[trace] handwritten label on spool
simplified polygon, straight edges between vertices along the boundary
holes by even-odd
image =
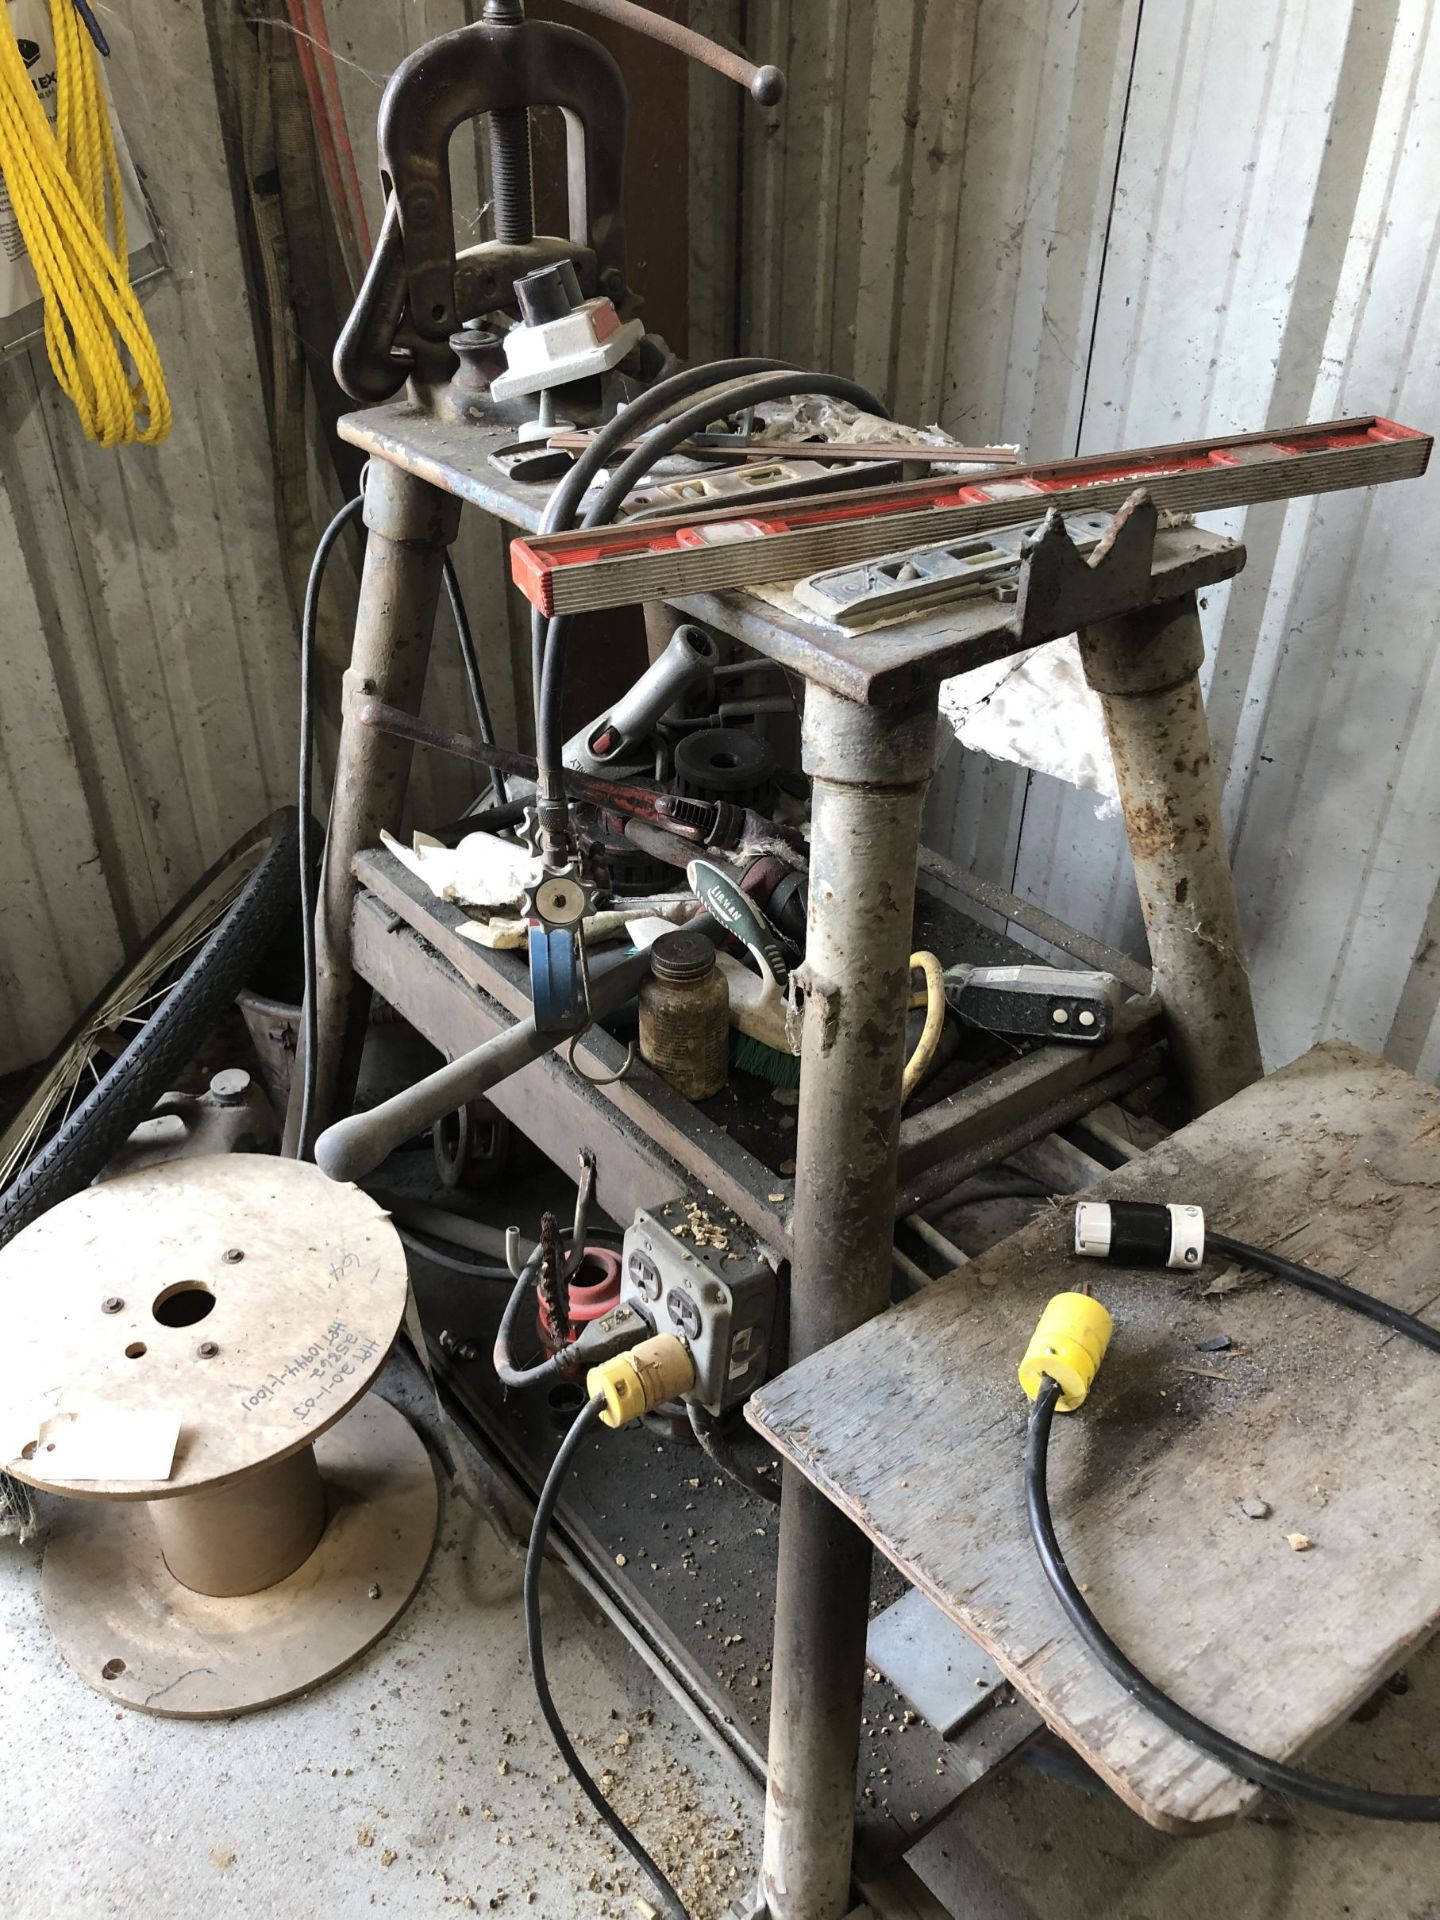
[[[271,1417],[289,1418],[303,1426],[331,1407],[352,1397],[356,1380],[382,1352],[380,1342],[336,1318],[304,1348],[273,1368],[264,1380],[240,1393],[239,1405],[247,1415],[263,1410]]]

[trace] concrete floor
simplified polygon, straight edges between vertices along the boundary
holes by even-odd
[[[536,1715],[524,1647],[516,1565],[485,1523],[452,1499],[423,1591],[393,1632],[360,1663],[304,1700],[225,1723],[182,1723],[117,1711],[68,1672],[52,1646],[39,1604],[39,1549],[0,1542],[0,1736],[10,1754],[0,1835],[0,1910],[24,1920],[143,1915],[149,1920],[352,1920],[356,1914],[535,1913],[549,1920],[639,1920],[646,1888],[573,1789]],[[1019,1765],[972,1792],[912,1857],[957,1920],[1353,1920],[1440,1920],[1440,1830],[1362,1824],[1302,1808],[1279,1824],[1251,1824],[1201,1841],[1177,1842],[1151,1832],[1113,1801]],[[612,1625],[556,1569],[549,1585],[547,1644],[557,1695],[585,1756],[679,1886],[696,1920],[721,1920],[754,1884],[760,1813],[759,1786],[689,1722]],[[1433,1649],[1410,1663],[1410,1690],[1329,1742],[1322,1764],[1341,1776],[1423,1791],[1440,1788],[1440,1655]],[[382,1382],[386,1396],[422,1410],[413,1365],[396,1359]]]
[[[51,1643],[40,1602],[40,1550],[0,1540],[0,1741],[10,1754],[0,1825],[0,1910],[18,1920],[138,1915],[160,1920],[352,1920],[361,1913],[410,1917],[479,1911],[567,1920],[637,1920],[642,1880],[573,1788],[537,1714],[526,1655],[517,1565],[485,1522],[451,1498],[425,1585],[394,1631],[356,1665],[306,1698],[226,1722],[175,1722],[117,1710],[68,1671]],[[754,1884],[758,1799],[753,1783],[680,1712],[619,1634],[556,1568],[549,1583],[546,1648],[553,1688],[584,1757],[690,1900],[695,1920],[716,1920]],[[414,1365],[395,1359],[380,1384],[388,1399],[415,1406]]]

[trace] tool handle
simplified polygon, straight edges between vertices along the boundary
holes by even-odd
[[[519,1022],[377,1106],[337,1122],[320,1134],[315,1144],[315,1161],[331,1179],[355,1182],[376,1169],[389,1154],[451,1112],[486,1094],[496,1085],[571,1037],[563,1032],[537,1032],[533,1018]],[[596,1019],[616,1012],[636,992],[649,969],[649,953],[628,951],[590,963],[590,1008]]]
[[[790,969],[775,931],[741,888],[719,868],[704,860],[692,860],[687,867],[687,877],[692,890],[711,917],[722,927],[745,945],[777,986],[784,990]]]
[[[649,36],[742,86],[760,105],[773,106],[783,97],[786,85],[784,73],[773,65],[757,66],[681,23],[658,15],[630,0],[572,0],[577,7]]]
[[[1013,966],[954,966],[945,973],[945,993],[949,1004],[962,1018],[988,1031],[1041,1037],[1058,1042],[1096,1045],[1108,1039],[1125,994],[1115,976],[1093,970],[1054,968],[1037,964]]]

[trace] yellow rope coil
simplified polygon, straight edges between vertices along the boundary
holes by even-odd
[[[50,0],[56,55],[57,123],[53,129],[30,79],[13,29],[0,30],[0,167],[42,296],[47,353],[58,383],[77,410],[86,435],[103,446],[161,441],[171,429],[172,410],[156,345],[130,283],[120,171],[96,53],[70,0]]]

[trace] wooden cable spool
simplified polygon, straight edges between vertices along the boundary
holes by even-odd
[[[331,1183],[313,1165],[264,1155],[177,1159],[96,1185],[49,1212],[0,1251],[8,1343],[0,1385],[0,1461],[20,1480],[66,1499],[45,1554],[42,1599],[60,1650],[83,1680],[130,1708],[188,1718],[232,1714],[285,1699],[338,1671],[382,1636],[416,1591],[432,1548],[439,1510],[435,1476],[424,1443],[401,1414],[369,1391],[403,1321],[409,1287],[403,1248],[384,1210],[356,1187]]]

